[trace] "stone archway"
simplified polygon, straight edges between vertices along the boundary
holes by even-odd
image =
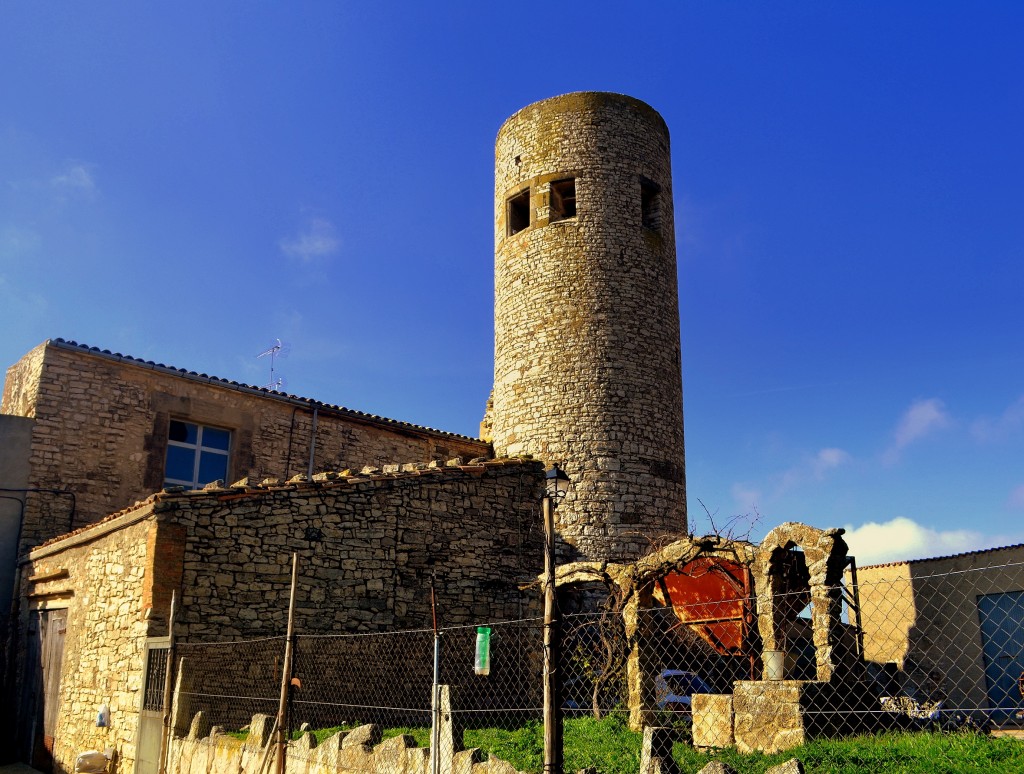
[[[713,536],[696,538],[690,537],[681,538],[631,564],[595,562],[578,562],[560,567],[555,575],[558,588],[575,585],[602,583],[619,596],[628,651],[626,675],[631,728],[639,729],[651,722],[656,708],[653,671],[649,666],[658,662],[651,625],[651,616],[643,614],[653,607],[655,586],[659,580],[699,558],[716,558],[750,567],[755,567],[759,556],[757,547],[744,541],[735,541]]]
[[[788,619],[805,606],[805,598],[810,602],[812,635],[817,680],[827,682],[832,680],[840,663],[842,628],[842,576],[847,563],[848,546],[842,538],[843,529],[822,530],[795,522],[787,522],[773,529],[764,539],[757,550],[757,569],[755,575],[758,603],[758,624],[765,651],[786,649],[783,633]],[[806,577],[806,597],[799,583],[794,583],[794,574]],[[802,558],[794,561],[791,551],[796,548],[802,549]]]

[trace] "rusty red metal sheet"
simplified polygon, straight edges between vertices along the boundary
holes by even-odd
[[[681,568],[664,576],[655,587],[654,596],[659,603],[671,608],[680,624],[688,627],[722,655],[740,655],[743,651],[745,634],[744,617],[747,593],[744,580],[747,569],[741,564],[717,557],[699,557]]]

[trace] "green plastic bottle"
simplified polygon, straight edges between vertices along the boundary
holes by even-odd
[[[489,675],[490,669],[490,647],[491,627],[477,627],[475,662],[474,668],[475,674],[484,676]]]

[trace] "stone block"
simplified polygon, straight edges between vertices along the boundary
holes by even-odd
[[[678,770],[671,753],[673,745],[677,737],[675,730],[671,728],[648,726],[644,728],[641,755],[640,774],[677,774]]]
[[[739,681],[734,684],[733,706],[734,710],[734,736],[737,749],[744,753],[759,751],[766,753],[774,753],[803,744],[806,738],[801,702],[804,685],[802,681]]]
[[[357,727],[346,734],[342,741],[342,748],[364,747],[368,750],[381,741],[382,735],[381,728],[375,724],[368,724]]]
[[[697,774],[739,774],[736,770],[728,764],[720,761],[711,761],[702,768]]]
[[[693,745],[699,749],[731,747],[734,743],[733,695],[728,694],[694,694],[692,698],[692,724]]]
[[[270,741],[270,737],[275,724],[274,718],[270,716],[262,714],[257,714],[252,717],[249,730],[249,735],[246,741],[248,745],[258,747],[263,747]]]
[[[210,735],[211,725],[209,720],[201,710],[195,714],[191,722],[188,734],[188,738],[193,740],[205,738]]]
[[[472,774],[473,768],[476,764],[483,762],[484,756],[479,748],[472,748],[454,753],[451,770],[452,774]]]
[[[406,771],[407,755],[407,750],[415,746],[415,740],[409,735],[401,734],[380,743],[373,750],[373,771],[377,774],[398,774]]]

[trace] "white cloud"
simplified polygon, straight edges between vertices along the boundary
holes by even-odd
[[[67,169],[50,179],[50,185],[60,193],[70,195],[74,194],[83,196],[92,199],[99,193],[89,165],[79,163],[69,165]]]
[[[942,401],[936,398],[915,400],[902,416],[893,434],[893,442],[882,455],[883,463],[894,464],[899,460],[902,450],[908,446],[935,431],[949,426],[951,420]]]
[[[835,469],[850,461],[851,457],[847,452],[842,449],[832,447],[820,450],[810,463],[811,470],[813,475],[816,480],[821,480],[828,471]]]
[[[957,530],[939,531],[921,525],[906,517],[896,517],[884,523],[868,522],[858,527],[847,525],[844,537],[850,548],[850,553],[856,557],[859,566],[875,563],[923,558],[960,553],[986,547],[986,538],[980,533],[969,530]]]
[[[739,512],[744,513],[748,513],[756,510],[759,504],[763,499],[763,494],[758,488],[741,483],[736,483],[731,488],[731,493]]]
[[[828,447],[820,450],[814,455],[803,460],[798,464],[790,468],[777,477],[772,497],[778,497],[808,481],[820,481],[824,479],[827,473],[849,462],[852,458],[845,450],[834,447]]]
[[[971,432],[975,440],[983,443],[999,440],[1008,436],[1024,427],[1024,396],[1021,396],[1005,410],[1001,416],[995,419],[984,417],[971,424]]]
[[[279,244],[280,249],[289,257],[305,263],[310,263],[316,260],[328,258],[337,252],[341,243],[331,222],[323,218],[309,218],[296,236],[280,239]]]

